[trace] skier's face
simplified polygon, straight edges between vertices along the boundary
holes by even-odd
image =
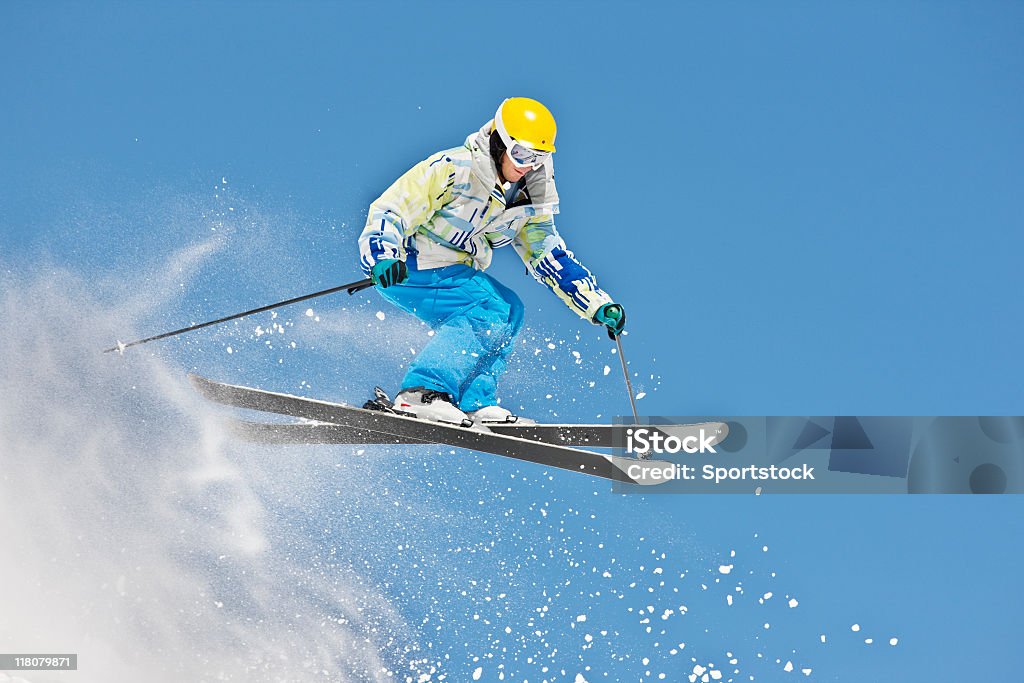
[[[501,171],[502,176],[506,181],[513,182],[518,182],[522,177],[534,167],[526,167],[518,168],[513,162],[506,151],[502,156]]]

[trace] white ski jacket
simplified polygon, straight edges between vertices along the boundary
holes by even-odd
[[[434,154],[410,169],[370,205],[366,224],[359,238],[361,265],[367,274],[377,261],[392,259],[415,261],[414,267],[421,270],[463,263],[484,271],[491,263],[493,249],[512,244],[533,277],[548,287],[574,311],[589,321],[600,307],[612,301],[587,268],[577,261],[556,230],[553,218],[558,211],[558,197],[555,186],[552,159],[525,175],[525,187],[509,207],[488,149],[493,120],[468,137],[464,145]]]

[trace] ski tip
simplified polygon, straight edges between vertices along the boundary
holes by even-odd
[[[193,388],[204,395],[207,395],[216,388],[217,383],[207,378],[192,372],[188,372],[186,376]]]

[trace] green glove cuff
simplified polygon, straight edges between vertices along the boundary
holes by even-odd
[[[375,264],[371,270],[371,278],[375,285],[385,288],[405,281],[408,277],[408,270],[406,265],[403,261],[396,259],[385,259]]]
[[[605,325],[608,329],[610,335],[618,336],[624,328],[625,324],[625,312],[621,305],[614,303],[602,305],[595,314],[593,319],[596,323]]]

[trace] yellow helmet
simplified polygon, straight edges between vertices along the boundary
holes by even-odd
[[[553,115],[543,104],[530,98],[514,97],[502,101],[495,115],[495,127],[506,147],[511,148],[514,140],[533,149],[546,152],[555,152],[556,125]]]

